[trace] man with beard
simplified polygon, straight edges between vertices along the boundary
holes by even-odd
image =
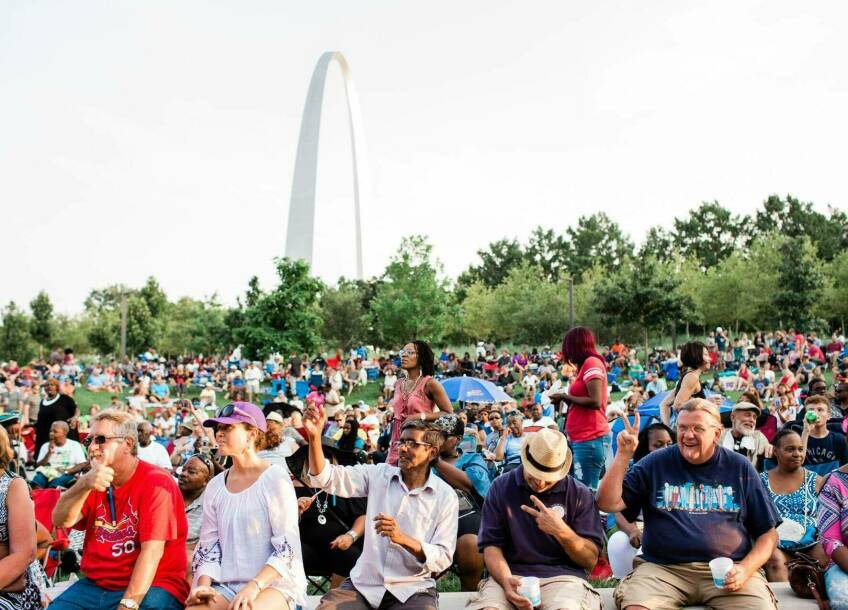
[[[752,403],[742,401],[733,406],[731,414],[731,428],[724,431],[720,440],[720,445],[725,448],[734,451],[747,458],[758,471],[762,471],[764,467],[759,457],[771,458],[772,452],[772,447],[762,432],[756,430],[756,423],[761,411],[759,407]]]
[[[68,438],[75,441],[79,441],[78,430],[78,409],[76,403],[71,397],[59,392],[60,383],[58,379],[50,377],[46,383],[46,397],[39,403],[38,415],[36,423],[36,444],[33,452],[37,456],[42,445],[49,441],[50,428],[55,421],[62,421],[67,422],[70,428]]]
[[[165,447],[160,443],[155,441],[153,437],[153,427],[151,423],[147,421],[142,421],[137,426],[139,442],[138,453],[138,458],[146,462],[160,467],[170,472],[172,468],[171,460]]]
[[[433,472],[432,465],[438,458],[443,438],[442,430],[431,422],[410,418],[403,423],[398,441],[398,465],[379,464],[350,467],[335,466],[324,460],[322,437],[326,415],[314,407],[309,407],[303,421],[309,443],[309,472],[311,485],[328,493],[343,497],[367,497],[366,525],[362,552],[348,578],[337,588],[324,595],[319,605],[318,610],[361,610],[382,609],[436,610],[438,606],[435,578],[451,565],[456,545],[458,504],[454,490]]]

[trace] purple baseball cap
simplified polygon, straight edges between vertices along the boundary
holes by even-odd
[[[251,403],[239,401],[227,404],[219,410],[216,417],[205,420],[203,424],[206,427],[213,427],[217,424],[233,424],[244,423],[259,428],[263,433],[267,431],[267,422],[262,410],[257,406]]]

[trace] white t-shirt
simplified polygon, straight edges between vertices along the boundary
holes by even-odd
[[[522,380],[522,385],[524,388],[528,388],[537,386],[539,381],[537,375],[530,374],[525,376]]]
[[[139,444],[138,449],[138,455],[139,459],[169,471],[173,469],[172,464],[165,447],[160,443],[152,439],[151,442],[145,447]]]
[[[50,467],[64,470],[88,461],[83,447],[79,442],[68,439],[66,439],[64,445],[55,447],[48,463]],[[36,461],[39,462],[46,457],[49,447],[49,443],[44,443],[41,447]]]

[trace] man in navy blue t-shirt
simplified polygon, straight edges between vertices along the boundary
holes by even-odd
[[[523,576],[540,578],[541,603],[544,607],[557,608],[579,607],[592,610],[601,608],[600,596],[586,581],[587,573],[594,568],[603,545],[603,533],[598,509],[590,489],[567,474],[571,466],[572,458],[565,436],[559,432],[546,427],[526,436],[521,451],[521,466],[495,479],[490,488],[483,506],[478,540],[490,577],[480,582],[477,594],[469,600],[466,610],[489,608],[530,610],[533,606],[528,598],[517,593]]]
[[[630,575],[621,581],[615,592],[616,606],[624,610],[663,610],[701,603],[717,609],[773,610],[776,604],[760,569],[772,555],[778,540],[776,529],[781,520],[766,490],[750,462],[745,457],[717,445],[723,428],[714,404],[702,399],[692,399],[681,406],[677,422],[678,444],[653,452],[641,460],[627,473],[627,466],[637,446],[638,419],[631,426],[628,421],[618,438],[618,452],[609,471],[599,486],[598,504],[602,511],[619,512],[630,522],[642,512],[644,522],[641,561]],[[721,588],[715,586],[708,562],[719,557],[729,557],[734,563]]]

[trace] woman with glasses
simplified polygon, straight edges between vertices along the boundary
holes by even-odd
[[[418,339],[405,345],[401,352],[401,366],[407,375],[398,380],[391,406],[394,414],[390,448],[386,463],[390,465],[398,465],[398,442],[403,424],[410,416],[425,421],[433,421],[445,412],[451,413],[454,409],[441,384],[432,377],[435,372],[435,361],[433,353],[428,344]]]
[[[200,537],[193,559],[194,583],[186,603],[189,610],[266,610],[284,608],[293,610],[296,605],[305,603],[306,584],[297,520],[298,508],[294,490],[288,473],[279,466],[266,463],[256,452],[263,446],[267,423],[261,409],[251,403],[237,402],[225,406],[216,417],[205,422],[203,426],[215,428],[219,454],[230,457],[233,465],[212,479],[205,489]]]

